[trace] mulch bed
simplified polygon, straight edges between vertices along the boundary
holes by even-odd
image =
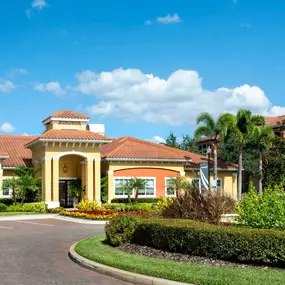
[[[276,267],[257,264],[249,264],[237,263],[228,261],[220,260],[209,258],[197,256],[193,256],[188,254],[177,253],[165,251],[145,246],[134,244],[127,243],[120,247],[119,249],[127,253],[136,254],[148,257],[164,259],[180,262],[184,262],[194,264],[199,264],[217,266],[233,266],[243,268],[269,269],[281,269]]]

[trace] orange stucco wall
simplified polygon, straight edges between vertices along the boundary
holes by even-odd
[[[164,196],[165,196],[165,177],[172,177],[179,176],[179,172],[174,171],[165,169],[145,168],[133,168],[131,169],[126,169],[114,171],[114,177],[124,176],[133,177],[155,177],[156,179],[156,197],[158,198]]]

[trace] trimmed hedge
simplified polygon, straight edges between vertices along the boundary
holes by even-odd
[[[140,198],[140,196],[137,200],[137,201],[133,198],[131,198],[131,202],[134,203],[157,203],[159,200],[159,198]],[[111,203],[128,203],[128,199],[126,198],[116,198],[111,200]]]
[[[10,198],[0,198],[0,204],[6,204],[4,205],[9,206],[13,204],[13,200]]]
[[[156,209],[157,208],[155,204],[147,203],[140,203],[134,204],[126,203],[128,204],[122,203],[110,203],[108,204],[103,204],[102,206],[107,209],[113,209],[120,212],[125,211],[134,211],[138,210],[151,211]]]
[[[249,262],[275,264],[278,263],[284,265],[285,261],[285,232],[281,231],[265,229],[267,230],[244,228],[245,227],[222,226],[213,225],[189,220],[165,219],[148,219],[139,223],[132,242],[174,252],[185,253],[198,256],[203,256],[211,258],[227,260],[238,262]]]
[[[2,203],[0,203],[0,212],[5,212],[6,211],[8,206]]]
[[[7,207],[6,211],[9,212],[38,212],[43,213],[47,212],[47,207],[45,203],[41,202],[37,202],[33,203],[28,203],[11,205]]]

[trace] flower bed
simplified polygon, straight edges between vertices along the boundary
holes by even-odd
[[[81,218],[95,220],[108,220],[112,218],[117,216],[128,215],[132,215],[145,218],[154,216],[157,214],[146,211],[131,211],[117,212],[112,210],[106,209],[99,209],[101,210],[82,211],[78,210],[66,211],[61,212],[58,214],[65,216],[77,218]]]

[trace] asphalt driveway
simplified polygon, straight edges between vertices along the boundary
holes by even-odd
[[[81,224],[53,219],[46,219],[42,220],[10,221],[0,221],[0,285],[68,285],[72,284],[81,285],[128,285],[132,284],[109,277],[105,276],[81,267],[69,259],[68,254],[69,247],[75,242],[82,239],[96,234],[103,233],[103,225],[93,225]]]

